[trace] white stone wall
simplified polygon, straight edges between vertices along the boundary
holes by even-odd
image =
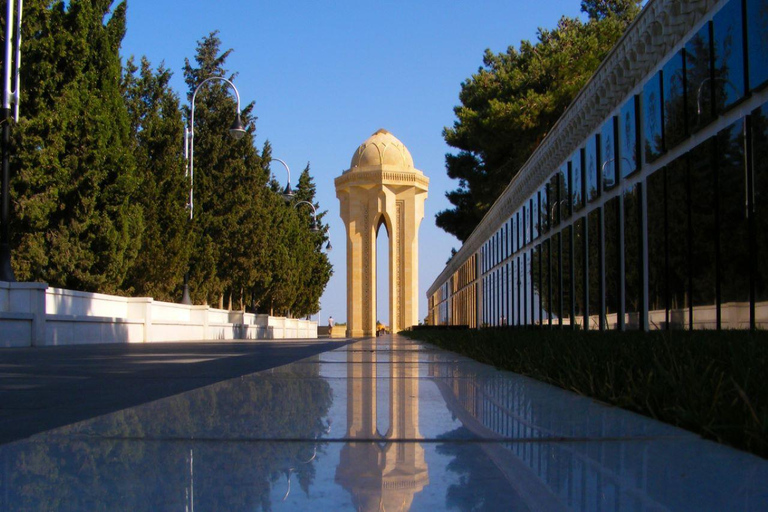
[[[280,318],[241,312],[216,309],[205,306],[193,306],[156,301],[150,297],[133,298],[52,288],[43,283],[16,283],[0,282],[0,347],[48,346],[98,343],[134,343],[164,341],[287,339],[317,339],[317,323],[307,320]]]

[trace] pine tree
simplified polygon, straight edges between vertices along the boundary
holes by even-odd
[[[172,73],[162,65],[154,72],[147,58],[142,58],[140,70],[131,59],[127,62],[123,81],[124,95],[130,118],[133,147],[140,182],[136,201],[143,209],[145,231],[138,257],[129,271],[125,286],[133,294],[151,296],[158,300],[175,301],[180,297],[184,274],[188,270],[192,238],[186,205],[189,191],[182,145],[184,129],[178,97],[170,88],[169,83]]]
[[[481,69],[461,85],[460,105],[454,108],[457,119],[452,127],[443,129],[443,136],[449,145],[459,150],[458,154],[445,156],[448,176],[459,181],[459,187],[445,194],[454,207],[437,213],[436,224],[464,242],[490,207],[565,110],[639,11],[639,0],[582,0],[582,10],[590,17],[586,23],[574,18],[562,17],[555,30],[539,29],[537,42],[522,41],[518,50],[510,46],[505,53],[495,54],[486,49]]]
[[[112,9],[112,0],[78,0],[50,3],[39,0],[25,3],[24,42],[23,105],[20,122],[14,133],[15,158],[12,163],[13,226],[12,231],[13,263],[17,279],[46,281],[52,285],[89,291],[118,292],[139,249],[143,227],[141,208],[134,202],[137,183],[131,146],[128,114],[121,93],[121,67],[119,49],[125,30],[126,3],[122,2]]]

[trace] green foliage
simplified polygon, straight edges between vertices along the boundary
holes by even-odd
[[[271,146],[266,141],[261,155],[254,149],[255,119],[252,102],[242,108],[242,119],[249,131],[241,141],[231,140],[226,133],[237,108],[228,85],[221,81],[211,81],[198,91],[195,107],[195,204],[193,227],[196,240],[192,258],[191,285],[194,300],[246,307],[271,313],[302,317],[319,311],[319,299],[330,276],[330,264],[322,249],[327,227],[320,225],[321,233],[310,233],[311,209],[300,206],[298,210],[285,203],[280,194],[280,180],[270,177]],[[191,98],[195,88],[208,76],[221,76],[231,78],[224,66],[231,49],[220,53],[220,42],[215,31],[199,42],[194,66],[187,60],[184,72]],[[307,167],[300,177],[295,202],[305,200],[314,204],[315,187]]]
[[[41,280],[56,286],[109,293],[119,292],[126,275],[138,252],[144,226],[141,207],[133,201],[138,183],[131,146],[128,113],[121,94],[119,48],[125,29],[125,2],[112,8],[112,0],[74,0],[67,3],[32,2],[25,4],[23,89],[25,93],[23,115],[14,131],[14,157],[12,162],[13,240],[14,267],[17,279],[25,281]]]
[[[322,250],[329,241],[328,226],[322,222],[328,211],[321,211],[319,203],[315,203],[316,187],[310,173],[310,168],[308,164],[299,177],[295,201],[307,201],[313,204],[317,212],[315,222],[319,232],[315,233],[309,232],[309,237],[302,249],[302,256],[304,272],[302,272],[299,287],[303,292],[298,294],[292,308],[298,317],[319,311],[320,306],[319,302],[323,291],[332,274],[332,268],[328,257]],[[303,226],[311,225],[310,208],[302,204],[298,209]]]
[[[228,131],[237,111],[237,105],[230,86],[221,80],[209,81],[198,91],[195,101],[194,151],[194,216],[192,226],[195,241],[191,260],[190,281],[193,301],[224,305],[224,300],[240,299],[249,282],[254,267],[258,264],[253,255],[253,239],[264,239],[252,230],[261,228],[256,221],[259,211],[264,205],[257,200],[268,178],[261,166],[261,159],[253,144],[256,117],[253,113],[253,103],[243,106],[240,114],[248,132],[240,141],[229,138]],[[189,89],[187,98],[191,101],[196,88],[208,77],[235,78],[223,67],[231,50],[219,53],[220,41],[214,31],[198,43],[194,66],[187,59],[184,68],[184,76]],[[188,120],[192,112],[186,112]]]
[[[490,207],[532,153],[593,73],[639,10],[639,2],[635,0],[584,0],[581,9],[590,16],[586,23],[574,18],[562,17],[554,30],[540,28],[537,42],[522,41],[518,50],[510,46],[505,53],[495,54],[486,49],[481,69],[463,83],[459,98],[462,104],[454,108],[457,119],[452,127],[446,127],[443,132],[446,142],[460,152],[446,155],[446,166],[449,177],[459,180],[459,188],[446,194],[453,207],[437,214],[436,222],[439,227],[465,241]]]
[[[19,281],[41,280],[55,286],[88,291],[149,295],[168,302],[180,298],[184,274],[189,272],[193,301],[243,309],[247,307],[301,317],[319,311],[319,299],[330,277],[331,265],[322,250],[328,231],[321,221],[326,212],[318,213],[319,233],[310,232],[310,209],[287,206],[269,180],[270,145],[266,141],[261,155],[254,147],[255,117],[252,103],[242,106],[241,117],[248,131],[241,141],[230,138],[228,131],[238,108],[230,86],[221,80],[207,81],[197,94],[195,104],[194,219],[188,220],[189,180],[183,151],[184,117],[189,123],[191,112],[169,87],[171,72],[162,65],[155,70],[145,58],[137,66],[132,57],[122,69],[118,50],[125,31],[125,2],[112,7],[112,0],[74,0],[70,2],[29,1],[25,4],[23,89],[25,98],[21,121],[13,130],[12,239],[15,272]],[[224,66],[232,50],[221,51],[216,31],[199,41],[194,59],[183,66],[189,102],[197,86],[210,77],[235,78]],[[307,167],[299,178],[297,198],[315,204],[315,187]]]
[[[289,314],[298,318],[319,312],[319,300],[332,272],[330,263],[322,248],[328,239],[327,235],[328,227],[321,222],[326,212],[319,211],[319,204],[314,202],[315,187],[307,166],[302,173],[292,203],[287,205],[279,193],[283,189],[277,184],[264,190],[265,215],[260,220],[265,231],[265,243],[253,244],[263,271],[257,277],[253,292],[253,301],[261,311],[272,313]],[[316,219],[319,232],[311,233],[312,209],[306,204],[297,205],[299,201],[307,201],[313,204],[318,212]]]
[[[571,331],[552,329],[499,329],[453,331],[431,329],[403,333],[410,337],[430,342],[500,368],[518,373],[691,430],[705,437],[768,457],[768,393],[761,377],[768,372],[768,335],[764,332],[725,331],[613,332]]]
[[[191,249],[191,234],[186,205],[189,187],[185,172],[185,165],[182,144],[184,129],[178,97],[168,86],[172,73],[161,65],[155,72],[146,58],[142,58],[139,70],[131,59],[127,62],[123,81],[124,95],[130,118],[132,137],[132,152],[137,162],[137,174],[140,179],[136,201],[142,208],[146,227],[138,257],[129,271],[124,287],[133,294],[151,296],[158,300],[173,301],[180,297],[183,277],[188,268]]]

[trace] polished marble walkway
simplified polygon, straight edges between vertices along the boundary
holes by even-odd
[[[442,510],[760,511],[768,509],[768,461],[706,441],[693,434],[503,371],[397,336],[359,341],[287,365],[217,383],[41,433],[22,441],[0,445],[0,510],[124,510],[129,511],[344,510],[361,511]]]

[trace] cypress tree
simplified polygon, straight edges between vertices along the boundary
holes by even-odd
[[[128,113],[121,92],[121,66],[119,50],[125,30],[126,3],[121,1],[113,10],[111,0],[78,0],[50,3],[39,0],[25,3],[24,44],[24,70],[22,74],[23,106],[14,139],[16,151],[13,163],[12,196],[14,208],[12,238],[15,274],[19,280],[41,280],[56,286],[109,293],[119,292],[127,272],[137,255],[143,229],[141,208],[134,202],[137,183],[134,158],[131,149]]]
[[[323,251],[325,245],[328,241],[328,226],[321,221],[328,211],[321,211],[319,203],[315,203],[316,187],[310,173],[310,167],[308,163],[299,178],[296,193],[296,201],[307,201],[313,204],[317,212],[316,219],[317,234],[307,230],[306,239],[303,244],[297,246],[297,264],[299,268],[299,281],[296,285],[302,292],[297,294],[291,308],[294,316],[301,317],[319,312],[320,307],[319,302],[326,285],[332,274],[332,267],[327,255]],[[302,224],[305,228],[311,224],[311,208],[300,206],[299,214],[302,219]]]
[[[264,239],[254,239],[253,248],[259,267],[251,291],[251,295],[254,309],[270,314],[302,317],[319,311],[319,299],[330,276],[330,264],[322,250],[327,230],[321,221],[324,212],[318,214],[319,233],[311,232],[312,209],[305,205],[298,205],[298,201],[308,201],[317,208],[314,198],[315,187],[307,167],[300,177],[295,196],[291,203],[286,203],[281,196],[283,185],[273,176],[268,187],[262,189],[262,207],[259,221]],[[266,168],[270,161],[271,147],[265,143],[265,150],[261,155]]]
[[[139,254],[128,274],[125,287],[133,294],[151,296],[158,300],[175,301],[180,297],[184,274],[188,269],[192,238],[186,205],[188,200],[189,187],[182,147],[184,129],[178,97],[170,88],[169,83],[172,73],[162,65],[155,72],[146,58],[141,59],[140,68],[136,66],[132,58],[127,62],[123,81],[124,95],[130,118],[133,150],[137,165],[137,174],[140,179],[136,201],[142,207],[146,227]]]
[[[266,185],[267,177],[261,166],[261,159],[253,144],[256,117],[253,113],[253,103],[243,106],[241,114],[248,133],[240,140],[231,139],[227,133],[235,115],[236,103],[232,89],[225,82],[217,80],[206,83],[197,94],[195,108],[195,169],[194,184],[195,198],[192,228],[195,239],[190,268],[190,284],[193,301],[224,305],[224,299],[238,298],[248,286],[255,263],[250,241],[254,235],[250,231],[259,227],[255,221],[259,208],[258,191]],[[216,32],[212,32],[198,43],[194,66],[187,58],[184,68],[185,80],[189,88],[188,97],[190,102],[196,87],[208,78],[218,76],[232,80],[235,75],[229,74],[224,65],[231,50],[220,52],[220,42]],[[186,108],[187,120],[191,112]]]

